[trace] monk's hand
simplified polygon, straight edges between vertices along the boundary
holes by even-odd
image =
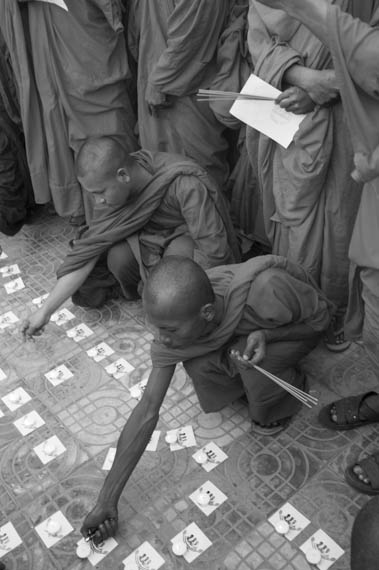
[[[98,545],[116,534],[118,526],[118,515],[117,506],[112,504],[106,505],[98,503],[90,513],[86,517],[80,530],[80,531],[84,538],[91,538],[95,545]]]
[[[40,335],[43,331],[44,328],[49,321],[51,317],[45,313],[43,307],[32,313],[26,318],[22,321],[21,325],[20,330],[23,335],[25,339]]]
[[[319,70],[307,69],[307,72],[305,76],[305,82],[304,87],[310,97],[317,105],[324,106],[334,102],[339,96],[339,91],[334,70]]]
[[[311,98],[307,92],[299,87],[292,86],[281,93],[278,97],[275,102],[277,104],[282,108],[289,112],[292,112],[296,114],[305,114],[313,111],[315,106],[315,102]]]
[[[242,362],[246,362],[247,365],[253,365],[257,364],[264,359],[266,352],[266,337],[264,331],[259,330],[253,332],[248,335],[245,349],[242,356]]]
[[[355,168],[351,175],[354,180],[359,183],[365,183],[379,177],[379,146],[372,152],[374,153],[370,154],[359,152],[355,153],[354,158],[354,162]]]
[[[149,111],[151,115],[156,115],[160,108],[165,108],[171,106],[171,102],[166,94],[158,90],[155,86],[148,82],[145,94],[145,99],[148,106]]]

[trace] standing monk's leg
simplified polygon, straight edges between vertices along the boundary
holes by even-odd
[[[139,297],[137,290],[137,287],[141,277],[138,263],[129,245],[125,240],[116,244],[110,248],[107,254],[107,263],[109,270],[117,280],[120,285],[124,297],[128,300],[133,300]]]
[[[254,368],[245,368],[233,359],[243,382],[249,403],[249,411],[251,419],[262,426],[266,426],[292,416],[298,411],[301,404],[291,395]],[[303,389],[304,385],[304,374],[297,369],[299,361],[304,357],[318,344],[320,336],[316,334],[314,338],[302,341],[275,342],[267,344],[265,358],[259,363],[260,367],[274,374],[294,386]],[[230,348],[238,351],[242,354],[246,345],[246,337],[240,337]]]

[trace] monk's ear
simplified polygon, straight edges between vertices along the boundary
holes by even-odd
[[[213,303],[209,303],[201,307],[200,314],[201,317],[208,322],[210,322],[214,319],[215,315],[215,307]]]
[[[117,170],[117,179],[119,182],[128,183],[130,182],[130,176],[126,168],[122,167]]]

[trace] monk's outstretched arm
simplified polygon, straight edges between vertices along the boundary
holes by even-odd
[[[23,322],[21,326],[21,331],[25,336],[30,337],[42,330],[44,326],[48,323],[52,314],[72,295],[77,291],[87,278],[93,269],[96,263],[98,258],[96,257],[81,268],[59,278],[56,284],[46,300],[42,307],[27,317]]]
[[[163,368],[153,368],[143,395],[127,421],[118,441],[115,460],[99,494],[96,505],[85,519],[80,532],[85,536],[92,535],[95,542],[98,543],[115,534],[117,530],[117,505],[121,494],[127,482],[148,444],[159,418],[159,411],[175,370],[175,366],[170,366]]]

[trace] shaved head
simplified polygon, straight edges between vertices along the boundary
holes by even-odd
[[[101,175],[105,180],[108,177],[115,176],[119,168],[129,166],[132,161],[128,153],[116,139],[111,137],[91,137],[84,142],[79,151],[76,158],[76,171],[79,178],[85,178],[89,173],[94,172]]]
[[[203,269],[191,259],[179,256],[166,256],[151,271],[144,287],[143,296],[145,306],[147,313],[172,315],[179,318],[188,318],[200,313],[201,308],[210,303],[214,303],[215,297],[209,278]]]

